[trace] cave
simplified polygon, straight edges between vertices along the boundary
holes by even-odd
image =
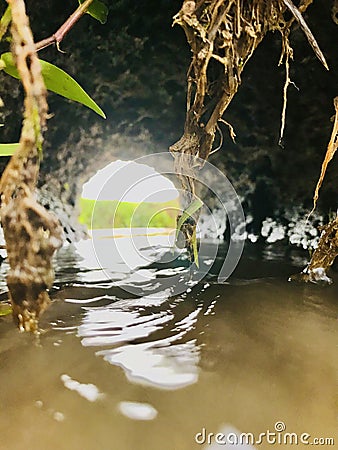
[[[102,5],[101,1],[7,0],[13,6],[26,6],[35,40],[27,30],[24,14],[13,16],[12,49],[16,52],[17,68],[29,74],[22,84],[1,70],[0,106],[1,144],[18,142],[21,129],[20,148],[30,150],[20,159],[20,150],[13,158],[0,157],[1,228],[7,245],[0,245],[0,372],[4,382],[0,391],[0,445],[7,450],[191,450],[224,447],[257,450],[271,446],[333,445],[337,442],[337,274],[334,265],[327,276],[324,268],[330,267],[338,251],[336,169],[334,160],[329,165],[315,210],[310,214],[322,163],[338,142],[337,0],[103,0],[109,12],[105,25],[85,13],[58,45],[40,46],[39,57],[65,70],[78,82],[102,109],[106,119],[82,105],[48,91],[48,117],[35,42],[57,40],[53,34],[73,13],[84,5]],[[268,32],[240,73],[234,74],[239,87],[217,128],[209,157],[202,160],[190,154],[187,170],[184,158],[176,155],[177,143],[183,143],[190,111],[189,91],[194,38],[177,25],[185,13],[194,21],[193,12],[216,3],[219,10],[230,5],[237,35],[251,32],[242,12],[249,6],[279,7],[276,32]],[[286,64],[279,64],[283,45],[285,45],[284,20],[293,22],[289,42],[292,48],[283,140],[279,136],[283,122]],[[307,10],[302,14],[314,36],[309,40],[301,21],[293,20],[291,4]],[[189,134],[194,145],[199,130],[203,136],[204,120]],[[210,65],[210,72],[220,70],[220,57]],[[1,39],[1,53],[9,51],[8,39]],[[48,118],[42,148],[40,128]],[[21,165],[9,166],[18,154]],[[199,32],[204,33],[200,22],[193,22]],[[23,181],[17,184],[15,176],[23,174]],[[324,56],[318,59],[318,45]],[[310,259],[322,265],[312,267]]]
[[[39,197],[42,204],[56,212],[71,240],[83,236],[77,220],[79,211],[78,204],[83,184],[98,170],[118,158],[127,159],[155,152],[163,152],[179,138],[184,123],[186,76],[190,55],[183,31],[178,26],[172,27],[172,17],[180,8],[180,1],[139,2],[135,4],[126,0],[109,5],[108,23],[102,25],[88,16],[79,21],[62,43],[61,53],[54,46],[41,51],[40,57],[61,67],[73,76],[90,94],[106,113],[107,119],[103,120],[81,105],[66,100],[52,93],[48,97],[50,114],[44,147],[39,184]],[[261,236],[262,224],[268,219],[285,228],[287,238],[289,226],[304,218],[311,208],[313,192],[332,127],[330,119],[334,113],[332,100],[336,94],[337,65],[334,43],[338,32],[331,16],[331,5],[324,1],[318,0],[308,8],[305,17],[327,59],[330,70],[326,71],[316,58],[299,26],[294,26],[290,37],[295,59],[291,63],[291,78],[294,84],[289,86],[285,134],[282,145],[278,143],[285,67],[278,65],[281,49],[281,39],[278,33],[270,33],[259,46],[244,71],[240,88],[225,114],[225,119],[233,126],[236,133],[236,143],[232,142],[226,127],[222,130],[224,141],[221,149],[210,157],[210,162],[223,169],[243,201],[244,213],[252,218],[247,231]],[[3,73],[1,96],[5,106],[1,110],[2,142],[16,142],[19,136],[21,111],[16,105],[21,103],[22,93],[19,83]],[[62,5],[55,1],[45,2],[38,7],[28,0],[27,6],[36,42],[51,35],[73,10],[71,2]],[[313,221],[314,227],[326,221],[330,212],[336,210],[335,169],[333,163],[328,172]],[[7,163],[6,157],[1,159],[2,167]]]

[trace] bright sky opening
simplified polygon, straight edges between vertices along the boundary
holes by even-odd
[[[178,197],[178,192],[173,183],[167,178],[157,172],[151,167],[131,161],[124,161],[118,160],[111,163],[99,171],[83,186],[82,197],[95,200],[116,200],[126,202],[133,202],[137,203],[144,202],[165,202],[173,200]]]

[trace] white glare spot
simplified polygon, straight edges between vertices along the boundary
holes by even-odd
[[[58,422],[63,422],[65,418],[64,414],[60,412],[56,411],[57,412],[54,412],[53,416],[54,420],[56,420]]]
[[[151,420],[155,419],[158,413],[156,409],[152,406],[148,404],[144,403],[134,402],[129,402],[125,401],[119,403],[118,408],[121,413],[125,416],[131,419],[136,420]]]
[[[80,383],[67,375],[63,374],[60,378],[66,388],[70,390],[75,391],[81,396],[91,402],[93,402],[103,397],[103,395],[94,384],[89,383],[89,384]]]

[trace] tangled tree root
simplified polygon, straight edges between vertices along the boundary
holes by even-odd
[[[184,30],[192,52],[192,59],[187,76],[187,109],[183,136],[169,148],[175,159],[175,169],[185,192],[185,203],[191,203],[195,196],[194,171],[200,167],[200,163],[195,162],[197,157],[205,161],[212,152],[217,130],[221,133],[219,122],[224,123],[230,127],[230,135],[234,137],[233,129],[222,117],[240,85],[243,69],[268,31],[279,31],[282,36],[282,52],[281,61],[286,63],[286,79],[284,89],[284,102],[282,116],[281,136],[284,130],[287,90],[291,81],[289,77],[289,60],[293,55],[288,41],[292,23],[296,20],[306,35],[310,44],[321,61],[327,67],[325,59],[304,20],[302,14],[312,2],[312,0],[301,0],[297,9],[290,0],[207,0],[192,1],[185,0],[180,11],[174,18],[174,24],[179,24]],[[197,222],[198,214],[194,218]]]

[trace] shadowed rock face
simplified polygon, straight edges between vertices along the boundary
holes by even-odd
[[[110,12],[108,23],[103,26],[88,16],[82,18],[61,44],[64,55],[51,48],[41,51],[40,56],[68,71],[93,97],[108,115],[105,121],[85,107],[67,101],[53,94],[49,95],[50,112],[55,115],[49,121],[45,139],[44,157],[41,168],[40,195],[42,203],[57,212],[69,236],[76,230],[77,202],[83,184],[98,170],[116,158],[127,159],[158,151],[164,151],[181,136],[185,114],[185,79],[190,53],[183,31],[177,27],[171,28],[172,16],[180,9],[181,1],[172,0],[142,1],[122,0],[108,3]],[[226,172],[241,197],[246,211],[254,217],[249,228],[257,234],[265,217],[279,218],[284,223],[295,219],[295,207],[310,207],[311,197],[330,135],[332,124],[329,119],[334,114],[333,97],[337,95],[338,65],[336,47],[338,28],[331,19],[330,3],[325,0],[316,0],[305,16],[328,61],[330,72],[326,72],[316,59],[301,31],[295,27],[292,37],[296,60],[291,69],[292,78],[299,90],[290,87],[286,130],[283,149],[277,145],[278,140],[284,71],[278,64],[281,44],[278,34],[267,37],[245,69],[241,87],[224,118],[234,126],[237,136],[237,146],[232,143],[225,127],[223,148],[209,159]],[[77,1],[64,3],[53,0],[38,3],[28,0],[27,4],[36,41],[53,33],[77,5]],[[18,82],[1,73],[1,96],[6,106],[0,110],[0,120],[3,125],[1,142],[17,142],[21,126],[20,104],[22,96]],[[333,162],[323,188],[319,208],[326,212],[336,208],[336,191],[335,168]],[[8,50],[3,43],[2,50]]]

